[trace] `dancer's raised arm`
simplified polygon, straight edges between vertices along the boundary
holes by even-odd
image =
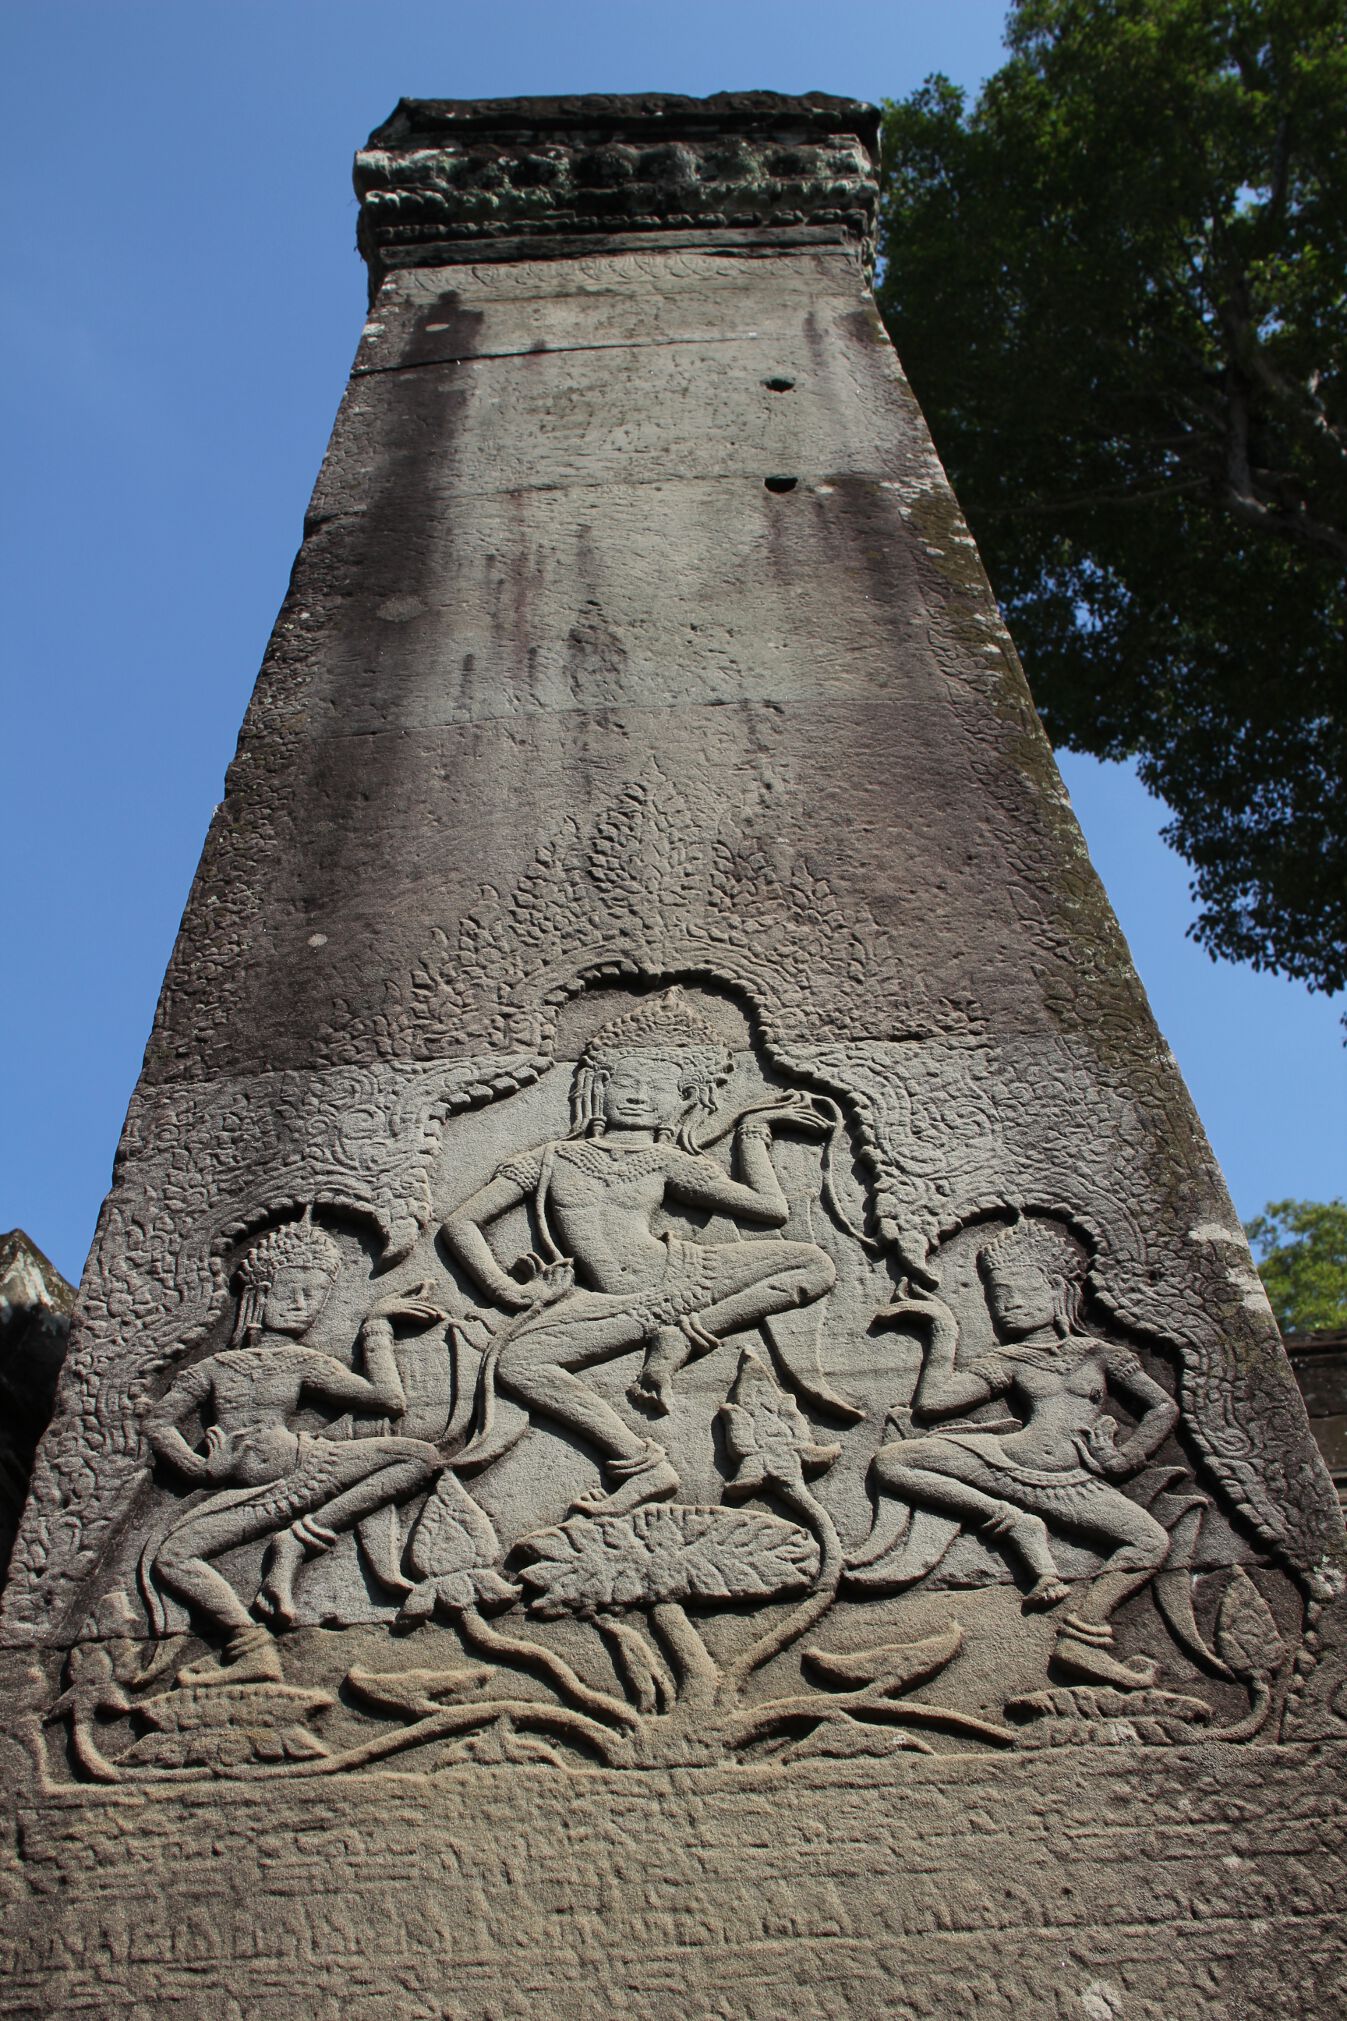
[[[918,1321],[930,1327],[929,1343],[924,1353],[912,1405],[912,1418],[928,1421],[960,1413],[981,1404],[1010,1386],[1010,1372],[1007,1368],[1004,1383],[996,1380],[995,1357],[984,1357],[976,1369],[957,1369],[956,1360],[959,1336],[958,1322],[949,1307],[937,1297],[931,1295],[917,1299],[900,1299],[882,1310],[882,1319]]]
[[[782,1123],[813,1136],[827,1135],[828,1126],[811,1107],[785,1102],[778,1106],[750,1110],[739,1118],[733,1130],[736,1179],[729,1176],[710,1156],[679,1153],[671,1160],[668,1181],[670,1193],[687,1205],[775,1227],[784,1226],[791,1212],[773,1165],[770,1148],[775,1126]]]

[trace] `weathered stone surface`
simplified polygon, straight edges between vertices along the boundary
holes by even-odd
[[[26,1851],[38,1893],[10,1957],[5,2014],[48,2017],[53,1970],[65,1989],[63,2012],[229,2015],[291,2012],[331,2021],[356,2013],[514,2017],[686,2016],[843,2021],[955,2015],[978,2021],[1232,2021],[1290,2013],[1332,2017],[1346,1997],[1340,1938],[1344,1799],[1330,1760],[1312,1749],[1073,1750],[1068,1769],[1045,1778],[1040,1759],[809,1762],[778,1772],[559,1776],[533,1763],[442,1770],[430,1780],[390,1777],[377,1789],[335,1778],[294,1785],[280,1806],[275,1788],[189,1784],[169,1803],[117,1791],[70,1792],[25,1813]]]
[[[1336,2011],[1328,1916],[1345,1733],[1341,1518],[1237,1221],[1092,871],[972,547],[864,287],[863,213],[787,226],[664,209],[555,207],[547,257],[509,162],[532,150],[566,167],[619,134],[715,152],[721,130],[764,162],[793,121],[860,161],[872,130],[854,107],[766,100],[402,108],[361,227],[382,281],[171,968],[81,1300],[60,1415],[45,1445],[4,1608],[19,1812],[11,2011],[335,2012],[376,1996],[393,2015],[636,2014],[1202,2016]],[[394,258],[383,191],[432,190]]]
[[[712,230],[809,230],[869,244],[877,208],[871,161],[879,123],[874,107],[818,93],[799,98],[758,91],[720,94],[706,100],[660,94],[493,101],[404,100],[356,158],[355,185],[362,202],[359,238],[375,286],[389,267],[438,264],[455,242],[471,246],[506,234],[569,240],[601,234]]]

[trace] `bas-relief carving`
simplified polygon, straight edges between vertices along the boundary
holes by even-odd
[[[566,820],[509,892],[487,891],[454,933],[435,932],[412,972],[392,979],[377,1016],[343,1006],[323,1042],[329,1059],[430,1057],[463,1046],[551,1053],[559,1009],[584,978],[613,973],[714,976],[737,987],[753,1005],[772,1056],[807,1082],[816,1076],[846,1091],[860,1154],[871,1174],[875,1231],[909,1270],[963,1217],[1014,1197],[1075,1213],[1094,1238],[1102,1287],[1123,1321],[1178,1355],[1188,1426],[1213,1472],[1261,1541],[1307,1574],[1340,1544],[1330,1497],[1322,1496],[1296,1394],[1261,1292],[1251,1318],[1242,1237],[1214,1241],[1200,1206],[1186,1255],[1145,1227],[1132,1203],[1155,1196],[1157,1148],[1173,1166],[1164,1177],[1175,1198],[1211,1203],[1211,1181],[1163,1110],[1175,1084],[1157,1090],[1153,1033],[1130,1038],[1119,1008],[1085,975],[1076,1025],[1036,1036],[1028,1050],[988,1026],[975,1002],[932,997],[904,965],[890,933],[853,900],[844,906],[814,862],[780,847],[779,784],[767,772],[732,824],[705,785],[648,765],[584,826]],[[1012,875],[1012,885],[1052,888],[1052,868],[1031,854]],[[1111,1042],[1102,1057],[1093,1024],[1108,1017]],[[1136,1013],[1135,982],[1125,980],[1123,1009]],[[1034,826],[1021,808],[1008,833]]]
[[[695,983],[652,993],[602,979],[548,1014],[573,1062],[456,1119],[428,1185],[442,1223],[400,1253],[361,1231],[349,1205],[292,1207],[234,1241],[219,1265],[230,1303],[139,1411],[155,1459],[46,1723],[68,1728],[74,1772],[101,1780],[342,1773],[393,1759],[430,1768],[457,1759],[644,1765],[1254,1736],[1275,1731],[1302,1617],[1295,1585],[1241,1542],[1196,1472],[1168,1360],[1124,1327],[1100,1293],[1097,1249],[1083,1218],[1027,1201],[979,1207],[913,1259],[881,1231],[854,1100],[845,1086],[780,1066],[729,995]]]
[[[158,1459],[182,1486],[206,1486],[211,1492],[157,1534],[142,1555],[143,1586],[157,1627],[165,1627],[163,1595],[184,1602],[195,1622],[226,1638],[223,1657],[179,1672],[182,1683],[281,1679],[275,1644],[258,1622],[284,1629],[296,1621],[295,1577],[306,1556],[331,1547],[347,1527],[357,1531],[373,1568],[389,1585],[411,1590],[384,1556],[388,1532],[374,1520],[435,1479],[438,1456],[430,1442],[387,1433],[341,1438],[291,1429],[302,1401],[396,1421],[406,1415],[407,1399],[393,1347],[394,1319],[427,1326],[448,1317],[420,1290],[377,1301],[359,1327],[356,1368],[350,1368],[310,1339],[341,1267],[340,1251],[307,1214],[270,1230],[246,1253],[237,1270],[238,1320],[229,1347],[194,1363],[177,1378],[149,1415],[146,1434]],[[267,1539],[261,1579],[249,1612],[215,1560],[259,1538]],[[206,1425],[201,1449],[183,1435],[182,1423],[197,1418]]]
[[[1213,1188],[1209,1156],[1173,1063],[1147,1017],[1125,944],[1086,856],[1064,791],[1042,740],[1011,640],[987,596],[968,530],[933,464],[927,489],[904,512],[921,531],[928,643],[954,702],[962,754],[997,820],[1004,896],[1028,931],[1016,958],[1016,986],[1042,987],[1058,1028],[1029,1048],[1000,1031],[987,1077],[1001,1154],[984,1165],[980,1183],[949,1189],[964,1209],[1012,1190],[1042,1202],[1069,1202],[1095,1235],[1100,1286],[1125,1326],[1178,1352],[1185,1425],[1228,1501],[1262,1544],[1298,1570],[1310,1589],[1312,1615],[1340,1575],[1323,1569],[1341,1563],[1342,1532],[1308,1437],[1274,1321],[1223,1188]],[[919,1199],[892,1165],[885,1177],[918,1222],[942,1196],[926,1184]],[[1133,1203],[1166,1199],[1169,1225],[1161,1232]],[[1023,725],[1012,764],[993,724]]]
[[[697,1134],[697,1123],[713,1116],[733,1061],[716,1034],[670,995],[629,1011],[587,1047],[575,1079],[572,1135],[536,1146],[500,1166],[487,1184],[445,1221],[445,1245],[489,1301],[516,1313],[491,1350],[489,1371],[518,1401],[578,1435],[601,1454],[614,1485],[581,1506],[613,1514],[677,1491],[679,1479],[660,1445],[634,1433],[576,1372],[641,1345],[644,1359],[631,1400],[658,1415],[668,1414],[673,1380],[690,1359],[718,1346],[721,1335],[741,1332],[823,1296],[837,1275],[829,1256],[813,1243],[724,1241],[687,1241],[654,1225],[668,1203],[757,1228],[782,1228],[790,1215],[768,1150],[778,1129],[824,1138],[836,1128],[806,1096],[786,1096],[741,1112],[733,1123],[730,1170],[706,1153],[714,1137]],[[527,1198],[543,1251],[534,1275],[522,1285],[501,1269],[487,1239],[487,1227]]]
[[[374,1054],[389,1059],[436,1057],[459,1049],[547,1051],[554,1041],[559,1009],[587,979],[604,974],[709,974],[740,988],[757,1009],[765,1036],[779,1054],[814,1045],[822,1025],[834,1040],[868,1033],[875,994],[881,991],[902,1019],[906,994],[896,954],[872,916],[847,911],[811,860],[781,847],[778,781],[767,767],[745,794],[753,800],[730,821],[713,780],[678,777],[652,761],[583,824],[571,816],[559,822],[508,892],[487,888],[453,933],[436,928],[411,973],[391,979],[376,1015],[342,1003],[322,1039],[324,1058],[341,1063]],[[964,1034],[969,1022],[958,1006],[943,1006],[942,1029]],[[909,1019],[922,1032],[929,1030],[930,1008],[918,1001]]]
[[[67,1627],[83,1581],[123,1522],[144,1464],[146,1412],[169,1370],[206,1341],[228,1288],[229,1258],[245,1235],[306,1204],[351,1215],[386,1267],[408,1253],[432,1218],[431,1173],[440,1153],[444,1119],[526,1084],[548,1063],[538,1055],[503,1051],[491,1059],[407,1067],[354,1065],[262,1076],[241,1084],[207,1084],[136,1094],[119,1154],[119,1186],[104,1210],[68,1361],[63,1407],[41,1449],[6,1595],[7,1618],[19,1631]]]

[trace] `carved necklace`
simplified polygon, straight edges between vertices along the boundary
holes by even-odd
[[[634,1178],[665,1169],[665,1156],[662,1147],[652,1146],[641,1152],[626,1151],[614,1146],[604,1145],[601,1140],[570,1140],[559,1148],[559,1155],[593,1176],[606,1177],[612,1175],[615,1166],[620,1165],[625,1174]]]

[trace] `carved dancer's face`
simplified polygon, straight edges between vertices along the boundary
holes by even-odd
[[[270,1331],[299,1336],[306,1332],[319,1315],[332,1288],[332,1278],[320,1268],[291,1265],[278,1270],[267,1292],[263,1313],[264,1326]]]
[[[1028,1258],[1017,1258],[1012,1255],[991,1259],[984,1268],[989,1309],[998,1333],[1008,1339],[1019,1338],[1052,1324],[1059,1307],[1059,1292],[1052,1280]]]
[[[675,1061],[636,1051],[620,1056],[609,1073],[603,1095],[604,1120],[609,1129],[675,1130],[695,1093],[695,1084],[690,1084],[685,1070]]]

